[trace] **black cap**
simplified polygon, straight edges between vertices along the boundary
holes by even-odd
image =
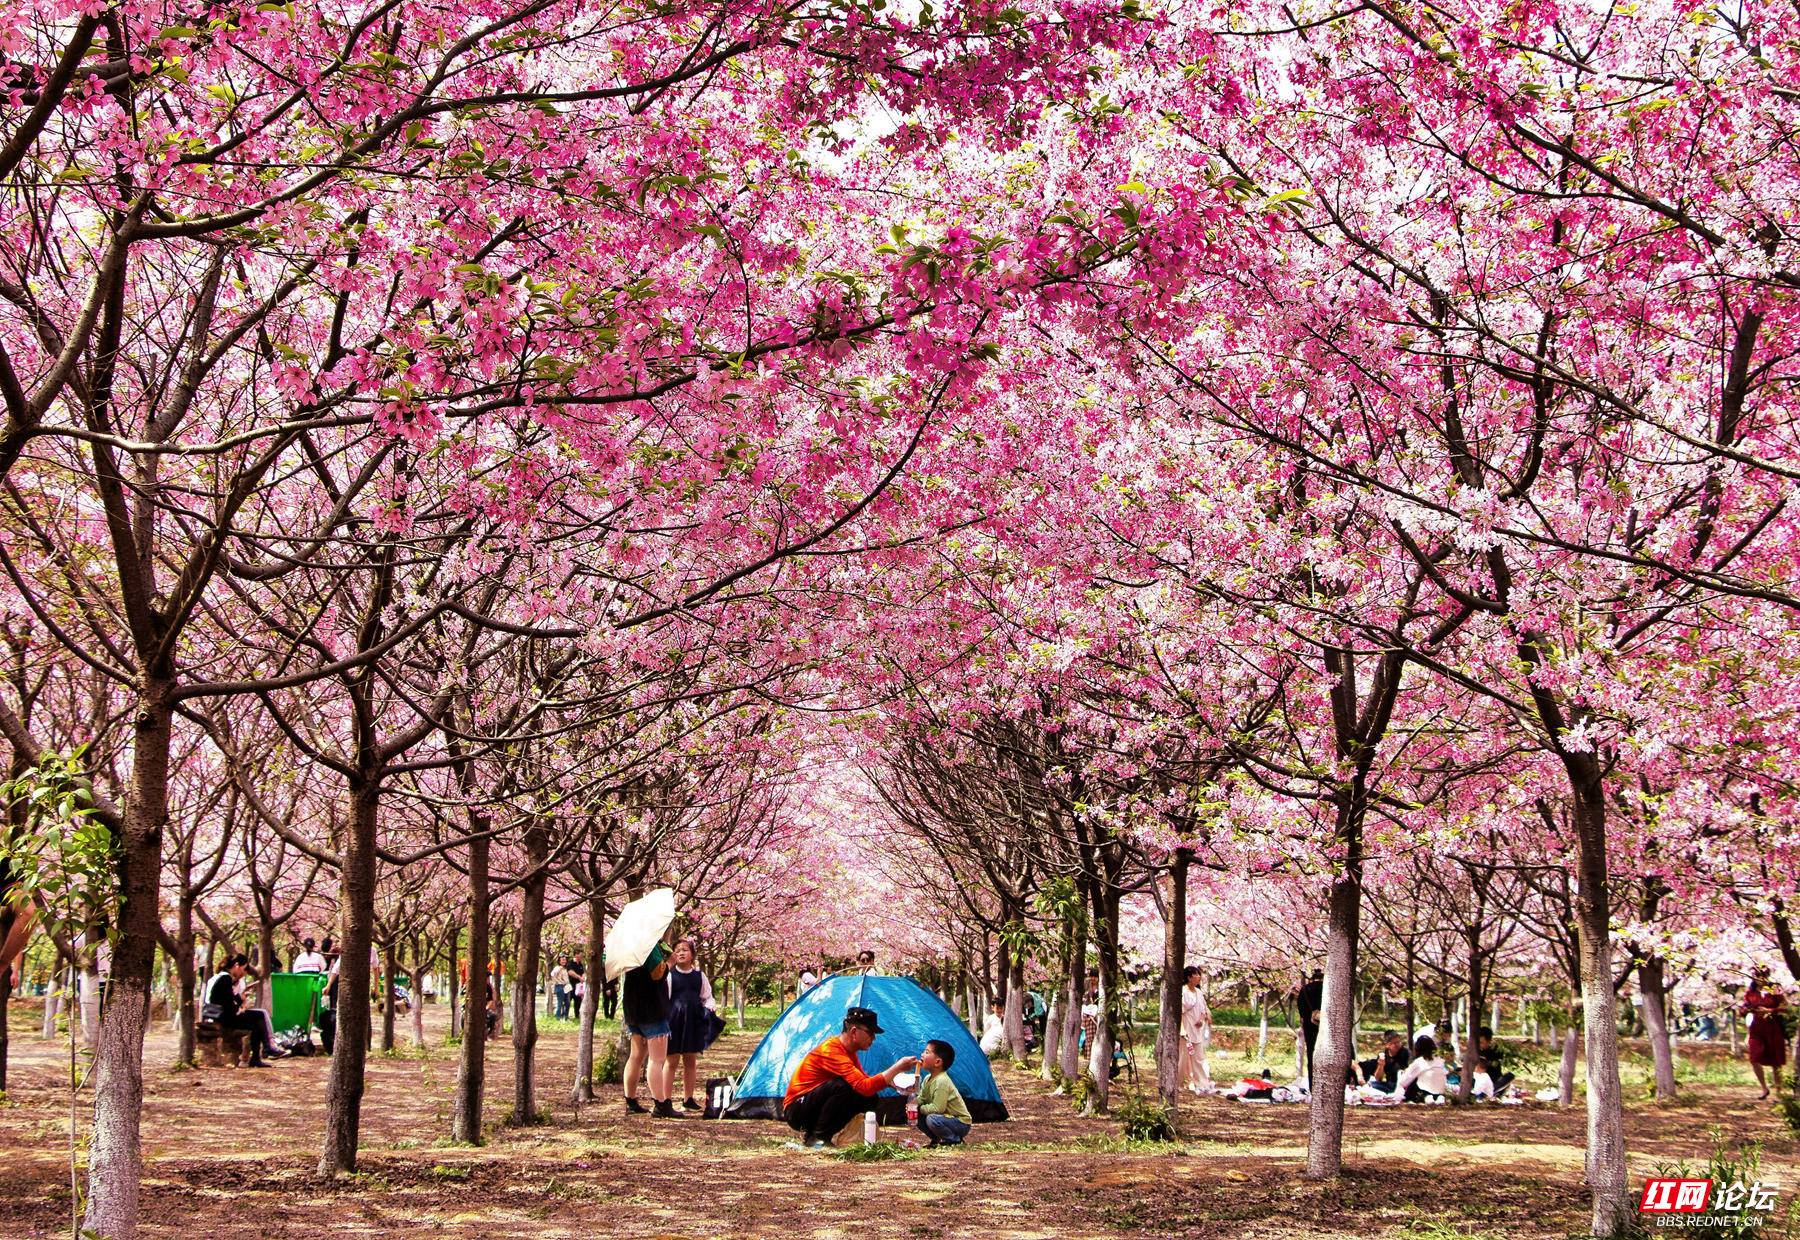
[[[862,1007],[849,1007],[845,1015],[845,1024],[855,1024],[863,1027],[873,1034],[878,1035],[884,1032],[878,1023],[877,1016],[873,1010]]]

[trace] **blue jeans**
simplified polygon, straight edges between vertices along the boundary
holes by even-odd
[[[936,1113],[921,1114],[919,1121],[919,1129],[931,1140],[940,1144],[955,1145],[962,1144],[971,1129],[969,1124],[950,1116]]]

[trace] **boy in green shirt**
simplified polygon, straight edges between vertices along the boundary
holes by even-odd
[[[933,1039],[928,1042],[919,1062],[922,1069],[928,1074],[921,1083],[918,1096],[919,1128],[929,1138],[928,1147],[962,1144],[970,1131],[971,1117],[965,1102],[948,1073],[955,1057],[954,1047],[942,1040]]]

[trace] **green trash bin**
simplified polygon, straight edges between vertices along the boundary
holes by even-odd
[[[278,973],[270,974],[270,990],[271,1022],[275,1035],[308,1034],[316,1027],[327,979],[326,975],[318,973]]]

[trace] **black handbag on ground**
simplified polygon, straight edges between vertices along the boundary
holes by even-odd
[[[702,1115],[703,1119],[720,1119],[733,1100],[735,1081],[730,1077],[710,1078],[705,1085],[706,1100]]]

